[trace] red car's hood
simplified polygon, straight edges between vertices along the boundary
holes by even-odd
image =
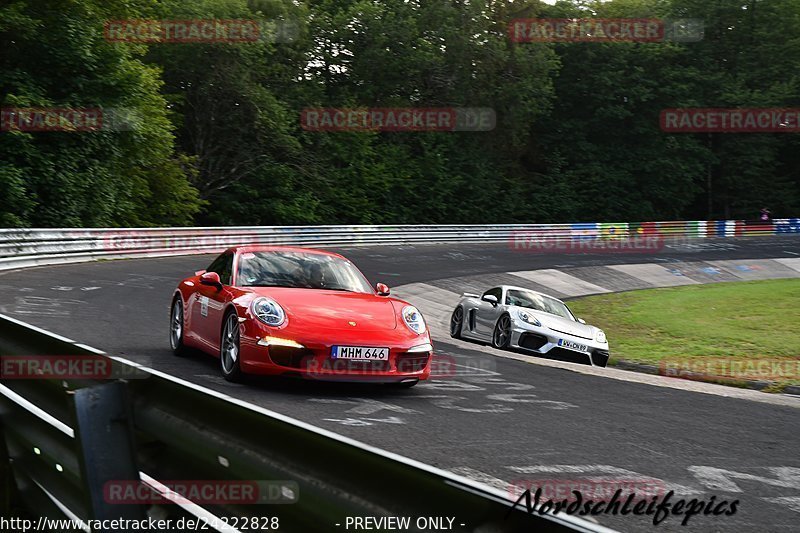
[[[286,288],[280,287],[251,287],[254,293],[272,298],[281,305],[288,315],[290,322],[298,326],[309,326],[321,329],[340,329],[353,327],[348,322],[355,322],[359,331],[369,331],[392,330],[397,327],[396,311],[388,298],[370,294],[328,290]]]

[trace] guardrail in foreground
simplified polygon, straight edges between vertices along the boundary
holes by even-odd
[[[161,256],[219,252],[233,245],[254,244],[321,246],[446,243],[508,242],[513,248],[515,239],[533,237],[537,239],[613,239],[656,236],[697,238],[800,233],[800,218],[774,220],[768,223],[737,220],[715,221],[683,221],[616,223],[470,225],[324,226],[169,228],[95,229],[0,229],[0,270],[50,264],[120,258]]]
[[[221,516],[234,525],[233,518],[260,521],[277,516],[280,531],[299,532],[342,530],[348,516],[455,516],[459,530],[482,532],[565,531],[612,531],[569,516],[528,514],[523,505],[513,508],[505,493],[400,456],[371,447],[327,431],[117,358],[0,315],[0,354],[46,358],[46,353],[74,358],[94,356],[114,367],[109,376],[125,376],[124,380],[74,379],[4,379],[0,384],[0,455],[5,451],[12,476],[0,477],[3,495],[13,494],[35,516],[89,520],[118,517],[132,518],[150,516],[201,520],[209,528]],[[268,503],[216,502],[204,506],[188,498],[148,505],[119,505],[109,502],[106,481],[135,480],[140,477],[150,489],[163,491],[166,480],[278,480],[279,494]],[[257,529],[250,523],[238,529]],[[218,526],[219,530],[238,531]]]

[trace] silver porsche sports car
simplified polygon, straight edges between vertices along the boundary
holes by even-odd
[[[575,317],[563,302],[553,297],[524,288],[504,285],[489,289],[481,295],[464,293],[452,314],[450,324],[450,337],[489,342],[496,348],[523,350],[563,360],[585,363],[605,367],[609,358],[609,346],[604,332],[595,326],[587,325],[584,320]]]

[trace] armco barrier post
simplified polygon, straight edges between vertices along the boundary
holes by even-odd
[[[121,381],[80,389],[75,392],[76,438],[80,455],[81,470],[93,520],[116,519],[140,520],[146,517],[142,506],[135,504],[114,505],[106,501],[104,490],[106,483],[127,481],[138,482],[140,478],[136,463],[133,438],[133,427],[127,395],[126,384]]]
[[[0,516],[4,516],[8,517],[12,516],[17,505],[16,499],[17,495],[16,486],[4,433],[2,419],[0,419]]]

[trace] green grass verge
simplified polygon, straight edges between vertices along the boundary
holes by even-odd
[[[575,315],[605,330],[610,342],[612,360],[624,360],[656,365],[665,360],[704,358],[736,358],[744,361],[762,359],[800,360],[800,279],[783,279],[749,282],[732,282],[635,291],[581,298],[568,302]],[[780,368],[789,368],[790,372],[782,372],[786,379],[775,379],[785,384],[799,384],[798,364],[783,364]]]

